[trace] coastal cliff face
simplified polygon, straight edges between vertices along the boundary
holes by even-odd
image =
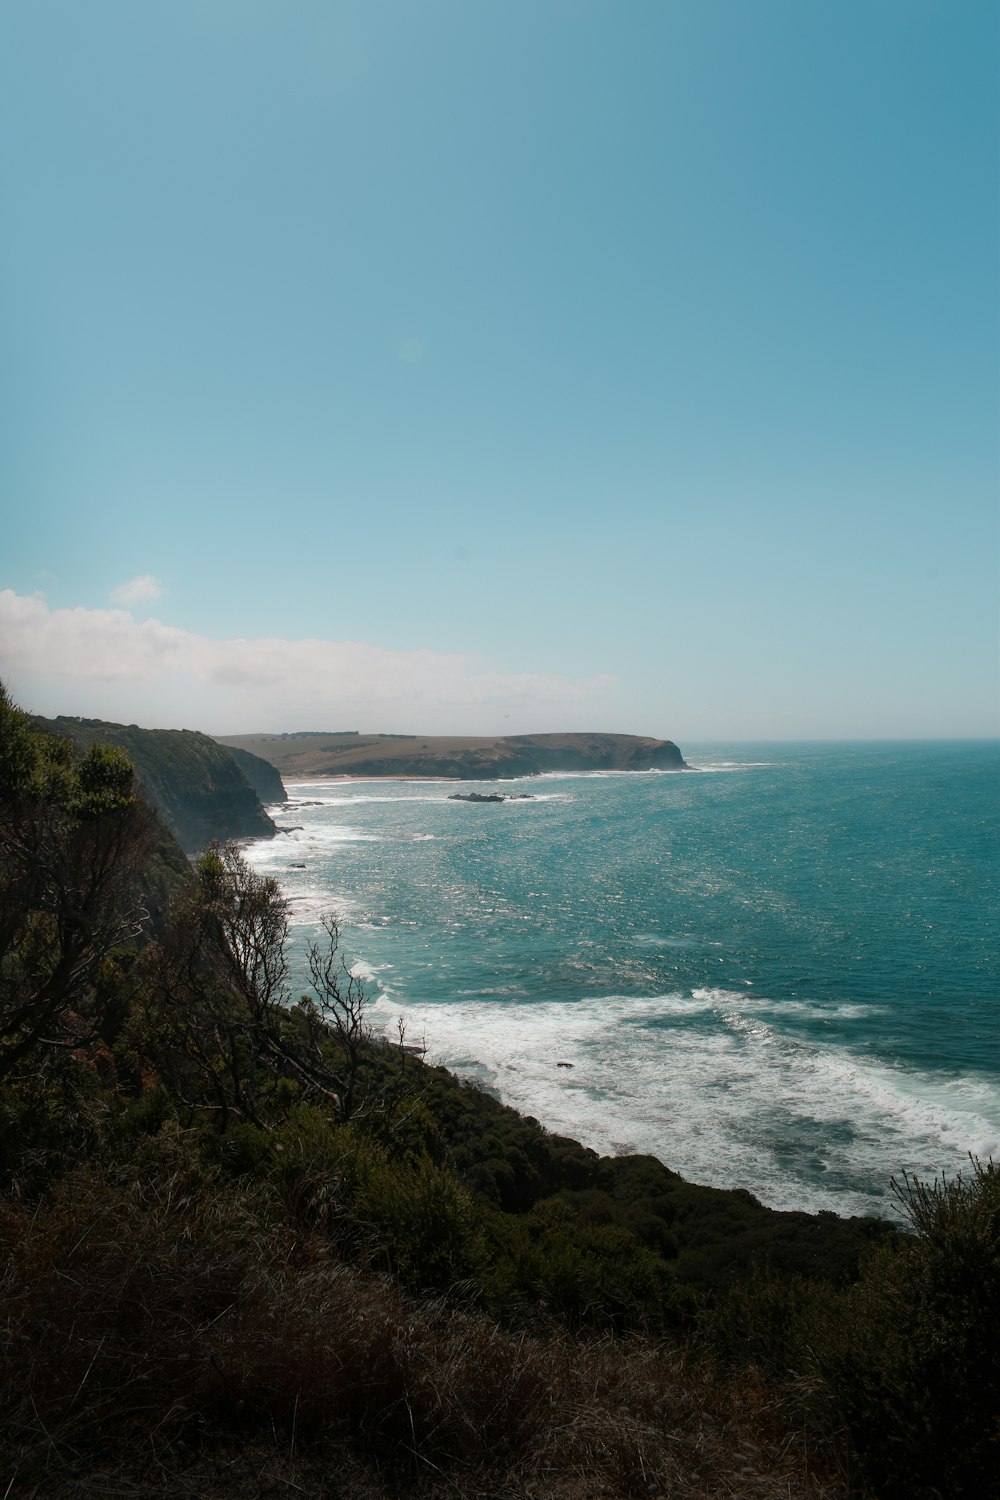
[[[623,734],[577,733],[482,737],[334,734],[311,733],[222,737],[219,744],[250,752],[266,760],[286,777],[305,779],[313,776],[396,777],[429,777],[462,780],[508,779],[550,772],[676,770],[687,769],[680,751],[672,741]]]
[[[643,737],[615,734],[547,735],[511,737],[502,743],[511,747],[514,756],[522,757],[534,765],[538,771],[608,770],[629,771],[687,769],[681,753],[674,742]]]
[[[61,716],[51,720],[34,719],[37,728],[67,738],[84,750],[95,741],[122,746],[134,766],[144,794],[187,854],[196,853],[213,840],[274,836],[275,825],[264,811],[259,798],[234,756],[210,737],[196,731],[148,729],[96,720]]]
[[[287,802],[287,794],[280,774],[270,762],[251,752],[235,746],[230,745],[225,747],[233,757],[262,804],[266,806]]]

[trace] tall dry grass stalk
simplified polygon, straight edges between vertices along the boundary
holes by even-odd
[[[631,1496],[838,1500],[844,1486],[816,1478],[788,1430],[774,1392],[746,1376],[720,1383],[693,1362],[640,1341],[581,1342],[564,1332],[520,1337],[442,1301],[407,1299],[389,1279],[341,1264],[322,1239],[298,1240],[253,1196],[200,1181],[182,1161],[165,1171],[162,1147],[156,1171],[117,1179],[79,1170],[41,1206],[0,1205],[0,1316],[1,1496],[185,1495],[248,1497],[276,1494],[367,1500],[391,1496],[507,1497],[511,1500],[611,1500]]]

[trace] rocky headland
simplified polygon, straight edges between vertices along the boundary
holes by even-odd
[[[278,830],[260,803],[284,801],[284,789],[272,766],[247,753],[236,754],[201,732],[187,730],[149,729],[94,719],[62,716],[50,720],[35,718],[36,728],[68,739],[85,751],[95,742],[117,745],[124,749],[135,768],[144,795],[183,849],[190,856],[214,840],[272,837]]]
[[[687,767],[675,742],[648,737],[601,732],[469,737],[304,732],[275,735],[263,734],[220,737],[219,743],[230,749],[246,751],[269,762],[285,778],[338,777],[440,778],[458,780],[495,780],[537,775],[547,772],[683,770]]]

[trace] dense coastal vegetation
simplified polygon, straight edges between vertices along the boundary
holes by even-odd
[[[62,716],[54,720],[34,719],[35,727],[86,752],[93,745],[114,745],[125,751],[136,773],[141,792],[187,853],[196,853],[213,839],[265,838],[274,834],[275,826],[261,804],[284,801],[284,787],[271,765],[244,751],[232,751],[206,735],[192,730],[148,729],[94,719]]]
[[[770,1211],[747,1194],[693,1186],[651,1157],[602,1158],[424,1062],[403,1034],[386,1042],[368,1032],[364,987],[351,972],[332,921],[311,952],[309,995],[299,996],[287,968],[287,909],[277,884],[254,873],[231,844],[210,843],[193,866],[141,796],[130,755],[100,734],[47,733],[0,694],[0,1239],[3,1245],[3,1481],[8,1495],[87,1495],[534,1496],[983,1496],[996,1492],[997,1335],[1000,1331],[1000,1172],[975,1163],[964,1182],[897,1186],[906,1234],[880,1221]],[[142,787],[164,784],[147,762]]]

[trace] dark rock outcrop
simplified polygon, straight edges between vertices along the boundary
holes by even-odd
[[[466,794],[457,793],[450,795],[448,800],[455,800],[474,803],[500,803],[512,800],[533,800],[531,794],[503,794],[495,793],[485,794],[473,792]]]

